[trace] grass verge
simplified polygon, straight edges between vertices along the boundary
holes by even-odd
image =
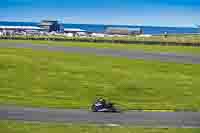
[[[107,57],[101,56],[74,54],[68,54],[55,52],[39,51],[35,51],[28,49],[0,49],[0,103],[5,104],[14,104],[26,106],[46,107],[67,108],[88,108],[93,100],[97,97],[101,96],[113,101],[126,109],[142,109],[146,110],[150,109],[155,110],[159,109],[164,110],[200,110],[200,98],[199,94],[200,80],[200,65],[168,63],[154,61],[134,60],[123,58]]]
[[[29,43],[34,44],[45,44],[59,46],[71,46],[82,47],[99,48],[104,48],[117,49],[132,50],[136,50],[148,52],[166,52],[175,53],[192,54],[196,54],[196,55],[200,54],[200,47],[182,46],[167,46],[153,45],[135,44],[125,44],[107,43],[100,43],[76,42],[65,42],[47,41],[29,40],[0,40],[0,43],[21,43],[25,44]]]
[[[105,126],[89,125],[73,125],[67,124],[39,123],[18,122],[11,121],[1,121],[0,124],[0,132],[3,133],[56,133],[54,132],[63,133],[67,133],[65,132],[74,133],[199,133],[200,131],[200,129],[182,129],[174,128],[166,129],[168,128],[163,129],[149,128],[144,128],[124,127],[109,127]]]

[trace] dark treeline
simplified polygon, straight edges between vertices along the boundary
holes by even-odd
[[[172,46],[191,46],[200,47],[200,42],[181,42],[162,40],[157,41],[155,40],[144,40],[146,39],[141,40],[137,40],[129,39],[131,40],[126,39],[122,39],[102,38],[87,38],[69,37],[60,37],[52,36],[54,37],[40,36],[6,36],[0,36],[0,39],[3,40],[42,40],[57,41],[61,41],[80,42],[88,42],[105,43],[123,44],[140,44],[155,45]]]

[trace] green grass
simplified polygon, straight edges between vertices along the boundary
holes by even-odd
[[[174,128],[166,129],[168,128],[163,129],[149,128],[144,128],[124,127],[112,127],[93,125],[76,125],[64,124],[42,123],[35,123],[21,122],[5,121],[1,121],[0,124],[0,132],[3,133],[57,133],[67,133],[65,132],[72,133],[199,133],[200,131],[200,129],[188,129]]]
[[[83,47],[100,48],[105,48],[118,49],[133,50],[137,50],[149,52],[165,52],[178,53],[195,54],[200,54],[200,47],[182,46],[167,46],[153,45],[135,44],[120,44],[104,43],[100,43],[76,42],[65,42],[47,41],[29,40],[0,40],[0,43],[21,43],[42,44],[54,45],[65,46],[74,46]]]
[[[0,103],[5,104],[14,104],[26,106],[48,107],[67,108],[88,108],[93,100],[98,96],[102,96],[115,102],[126,109],[191,109],[200,110],[200,98],[199,94],[200,80],[200,65],[165,63],[154,61],[133,60],[122,58],[108,57],[89,55],[69,54],[53,52],[38,51],[34,51],[27,49],[0,49]]]

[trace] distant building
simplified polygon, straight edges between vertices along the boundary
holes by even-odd
[[[143,34],[143,32],[141,28],[131,28],[117,27],[109,27],[107,28],[105,33],[107,34],[116,35],[114,34],[119,35],[138,35]]]
[[[32,30],[38,31],[43,30],[42,28],[34,26],[0,26],[0,31],[11,31],[18,32]]]
[[[200,33],[200,25],[197,25],[198,30]]]
[[[66,33],[73,33],[84,32],[88,32],[86,30],[75,28],[65,28],[64,31]]]
[[[64,32],[64,26],[57,21],[51,20],[43,20],[39,25],[40,28],[44,29],[44,31],[49,32],[53,32],[51,31],[58,32]]]
[[[67,36],[71,37],[72,36],[80,36],[78,37],[83,36],[81,37],[85,36],[88,36],[89,32],[85,30],[77,28],[65,28],[64,30],[64,34]]]
[[[97,37],[102,38],[100,37],[105,37],[105,34],[101,33],[93,33],[92,32],[91,37]]]
[[[39,27],[33,26],[0,26],[0,29],[1,35],[28,35],[26,34],[32,32],[30,31],[37,33],[41,33],[39,32],[43,30],[43,29]]]

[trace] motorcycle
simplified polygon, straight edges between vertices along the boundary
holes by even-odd
[[[113,103],[109,102],[103,104],[97,101],[96,103],[92,104],[91,109],[93,112],[107,112],[116,113],[120,113],[121,111],[115,107]]]

